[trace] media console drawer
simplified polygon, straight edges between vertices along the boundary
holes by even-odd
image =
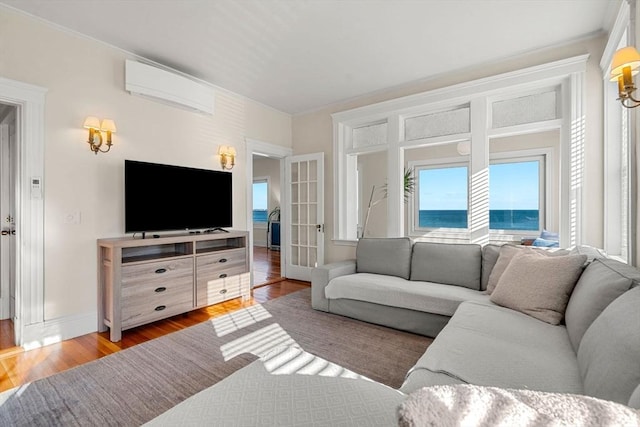
[[[165,260],[132,265],[124,265],[122,268],[122,286],[123,290],[126,288],[135,289],[135,285],[142,284],[152,286],[155,284],[159,285],[177,281],[182,282],[187,281],[190,285],[193,280],[193,259],[191,258],[172,260]]]
[[[248,292],[244,292],[242,285],[241,275],[248,272],[246,251],[238,249],[219,252],[211,255],[204,255],[196,257],[196,307],[202,307],[242,296],[248,296]]]
[[[198,307],[202,307],[242,296],[247,298],[250,294],[250,286],[248,258],[248,233],[243,231],[231,231],[227,233],[173,235],[150,239],[130,238],[98,239],[99,320],[98,329],[101,333],[109,328],[111,341],[120,341],[123,330],[190,311]]]

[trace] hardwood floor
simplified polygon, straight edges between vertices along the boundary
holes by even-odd
[[[123,332],[122,342],[114,343],[109,340],[109,333],[93,333],[58,343],[27,351],[20,347],[13,346],[0,350],[0,392],[65,370],[91,361],[158,337],[165,335],[231,312],[241,308],[261,303],[309,287],[308,282],[281,279],[275,282],[253,289],[251,298],[243,302],[240,298],[193,311],[132,329]],[[4,336],[6,327],[2,322],[10,323],[10,321],[0,321],[0,332]]]
[[[274,283],[285,279],[281,277],[280,258],[281,252],[278,250],[269,250],[265,247],[254,246],[253,251],[253,273],[255,286],[259,286],[270,283]]]

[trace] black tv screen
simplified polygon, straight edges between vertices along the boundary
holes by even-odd
[[[232,226],[232,173],[225,172],[135,161],[125,160],[125,233],[138,232],[220,228]]]

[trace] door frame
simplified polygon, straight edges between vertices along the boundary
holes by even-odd
[[[16,302],[14,324],[16,345],[31,347],[43,344],[42,330],[44,323],[44,193],[40,191],[40,196],[32,198],[29,183],[36,178],[40,180],[41,188],[45,188],[42,183],[44,176],[44,144],[45,98],[47,89],[13,80],[0,77],[0,102],[16,106],[16,150],[17,162],[15,174],[16,193],[15,198],[16,245],[15,292]]]
[[[286,256],[286,249],[282,243],[286,238],[286,234],[288,229],[289,219],[285,209],[281,208],[288,205],[287,193],[283,190],[286,183],[285,168],[285,158],[292,156],[293,152],[291,148],[278,145],[250,138],[245,138],[246,144],[246,178],[247,188],[246,192],[247,196],[246,202],[247,210],[247,229],[249,232],[249,247],[252,249],[249,251],[250,281],[252,289],[254,285],[253,268],[253,213],[252,209],[253,205],[253,158],[254,154],[263,155],[270,158],[279,159],[280,178],[281,216],[281,244],[280,248],[281,252],[280,262],[281,274],[282,277],[287,277],[285,258]]]

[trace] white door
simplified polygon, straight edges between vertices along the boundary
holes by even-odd
[[[286,277],[299,280],[310,281],[312,268],[324,264],[324,192],[323,188],[324,178],[324,153],[315,153],[313,154],[287,157],[285,166],[287,211],[285,221],[287,228],[285,235],[286,248],[285,252],[286,262]]]
[[[0,123],[0,320],[14,318],[15,298],[15,229],[13,208],[14,204],[13,154],[12,141],[15,137],[15,128],[13,124],[9,125]]]

